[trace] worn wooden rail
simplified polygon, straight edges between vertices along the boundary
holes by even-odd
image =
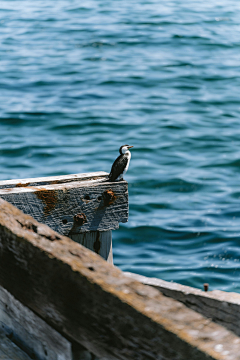
[[[70,239],[57,233],[45,225],[41,224],[3,200],[0,200],[0,285],[15,298],[32,311],[62,336],[70,341],[83,346],[96,355],[109,359],[167,360],[214,359],[235,360],[240,359],[240,338],[232,332],[214,322],[210,319],[187,307],[182,303],[171,298],[165,296],[158,290],[137,281],[126,276],[118,269],[104,261],[101,257]]]
[[[133,273],[125,272],[125,275],[131,278],[141,282],[144,284],[152,286],[161,291],[164,295],[180,301],[190,308],[198,312],[211,319],[215,322],[223,326],[232,331],[240,337],[240,294],[227,292],[216,290],[206,292],[202,290],[179,284],[170,282],[155,278],[150,278]]]
[[[112,255],[112,230],[119,228],[119,222],[126,222],[128,219],[128,189],[126,181],[114,182],[109,182],[105,172],[97,172],[93,173],[78,174],[50,177],[23,179],[0,181],[0,196],[27,214],[31,215],[37,220],[49,226],[54,230],[61,234],[66,235],[102,256],[106,260],[111,263],[113,262]]]

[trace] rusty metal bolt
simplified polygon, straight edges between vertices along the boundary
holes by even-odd
[[[107,189],[109,190],[105,190],[102,195],[103,196],[104,206],[108,206],[112,204],[116,200],[116,196],[112,190],[113,189]]]
[[[204,291],[207,292],[209,287],[209,284],[208,283],[204,283],[203,287],[204,285]]]
[[[88,221],[87,220],[87,219],[85,214],[83,213],[79,214],[76,214],[74,217],[74,224],[78,225],[76,226],[81,226]]]

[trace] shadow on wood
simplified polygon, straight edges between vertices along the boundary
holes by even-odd
[[[91,231],[107,231],[119,228],[119,222],[128,222],[128,189],[126,181],[112,182],[107,181],[107,173],[103,172],[97,172],[95,173],[81,174],[53,177],[0,181],[0,197],[9,202],[27,214],[32,216],[37,220],[49,226],[56,231],[67,236],[71,233],[83,233]],[[112,200],[106,201],[106,192],[115,194]],[[78,215],[84,216],[85,220],[81,222],[74,221]]]

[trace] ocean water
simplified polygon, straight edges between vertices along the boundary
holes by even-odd
[[[212,289],[240,292],[240,72],[240,3],[232,0],[213,0],[207,1],[181,0],[113,0],[59,0],[53,1],[1,0],[0,8],[0,179],[6,179],[45,176],[97,171],[109,171],[121,144],[134,145],[130,167],[125,179],[129,182],[129,194],[130,208],[129,221],[113,233],[114,262],[120,269],[201,288],[206,281]]]

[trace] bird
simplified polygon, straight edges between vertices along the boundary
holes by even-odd
[[[130,153],[129,149],[133,147],[133,146],[126,145],[122,145],[119,150],[120,154],[116,160],[114,162],[112,166],[111,171],[109,175],[109,181],[119,181],[123,180],[123,176],[124,176],[128,169],[131,157],[131,153]]]

